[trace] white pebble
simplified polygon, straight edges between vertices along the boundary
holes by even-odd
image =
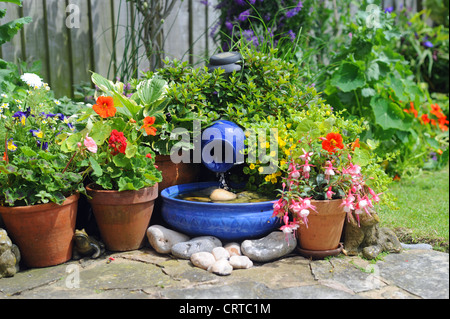
[[[226,259],[230,258],[230,255],[228,251],[223,247],[217,247],[213,249],[212,253],[214,256],[216,261],[220,260],[221,259]]]
[[[224,247],[229,253],[231,257],[234,256],[241,256],[241,253],[240,244],[235,242],[233,242],[225,245]]]
[[[213,265],[216,261],[214,255],[208,252],[199,252],[191,255],[190,259],[193,265],[202,269],[206,270]]]
[[[221,259],[217,261],[210,267],[209,267],[208,271],[218,275],[227,276],[225,275],[230,275],[232,272],[233,268],[228,261],[229,260],[223,259]]]
[[[253,267],[253,262],[246,256],[232,256],[229,261],[230,265],[234,268],[232,269],[248,269],[252,267]]]

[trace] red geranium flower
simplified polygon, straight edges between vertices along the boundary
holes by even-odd
[[[152,126],[155,122],[156,118],[154,117],[146,117],[144,120],[144,125],[140,128],[145,130],[147,134],[148,135],[156,136],[157,129]]]
[[[115,116],[116,112],[116,107],[115,109],[113,98],[111,97],[106,97],[102,96],[98,98],[96,103],[98,103],[93,106],[93,109],[100,117],[105,118],[111,117]]]
[[[322,138],[322,148],[330,153],[334,153],[335,152],[338,147],[338,149],[342,149],[344,148],[342,136],[338,133],[330,133],[325,137],[327,138]]]
[[[127,140],[125,137],[123,132],[118,132],[117,130],[113,130],[110,136],[109,142],[109,146],[112,150],[111,152],[114,157],[120,153],[125,154],[126,149],[127,145]]]

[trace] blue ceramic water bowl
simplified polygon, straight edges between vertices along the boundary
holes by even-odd
[[[192,237],[211,235],[216,237],[224,241],[237,241],[264,237],[281,226],[279,219],[272,217],[274,201],[270,201],[257,203],[228,203],[230,204],[197,202],[189,201],[175,198],[181,194],[188,193],[214,186],[219,186],[218,183],[206,182],[172,186],[163,190],[161,194],[163,202],[162,205],[162,215],[164,220],[175,229]]]

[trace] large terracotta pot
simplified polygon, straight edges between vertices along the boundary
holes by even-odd
[[[312,200],[311,204],[316,207],[316,212],[312,211],[308,217],[308,228],[303,223],[297,230],[300,249],[312,251],[332,251],[338,249],[340,245],[340,241],[343,229],[346,214],[340,206],[343,201],[339,199],[337,200]]]
[[[158,166],[158,170],[160,170],[163,178],[161,183],[159,183],[159,193],[166,188],[177,185],[192,183],[197,181],[198,176],[200,169],[201,164],[187,163],[182,163],[176,164],[172,162],[170,156],[161,155],[157,155],[154,163]]]
[[[79,195],[78,193],[69,197],[61,206],[53,203],[22,207],[0,207],[0,211],[8,233],[11,237],[13,241],[19,248],[23,260],[28,267],[33,268],[47,267],[61,264],[71,259],[72,255],[73,239],[75,229]]]
[[[96,189],[94,184],[86,187],[89,196],[88,200],[91,205],[102,238],[107,249],[111,251],[127,251],[139,249],[143,246],[146,234],[146,231],[149,226],[154,206],[155,199],[158,197],[158,184],[152,187],[148,187],[137,191],[126,191],[122,192]]]

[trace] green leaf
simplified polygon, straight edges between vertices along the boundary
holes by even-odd
[[[21,30],[24,25],[29,23],[33,20],[29,17],[24,17],[9,22],[3,25],[0,25],[0,46],[9,41]]]
[[[24,146],[20,148],[21,152],[26,156],[29,157],[33,157],[37,156],[37,153],[31,149],[31,148],[27,146]]]
[[[354,162],[361,166],[365,166],[369,164],[370,164],[372,156],[370,152],[366,149],[358,148],[356,148],[354,152],[353,157]]]
[[[354,63],[346,62],[342,64],[342,65],[337,72],[334,73],[331,79],[331,84],[337,87],[344,92],[349,92],[364,86],[366,82],[364,73],[358,65]]]
[[[68,153],[71,152],[76,151],[78,147],[77,144],[81,141],[82,137],[81,133],[77,133],[72,135],[71,135],[62,143],[61,147],[63,151]]]
[[[129,166],[130,162],[129,158],[128,158],[122,154],[117,154],[119,155],[114,156],[113,160],[114,164],[118,167],[125,167]]]
[[[97,122],[93,124],[93,126],[91,132],[89,133],[89,137],[90,137],[95,141],[98,146],[102,145],[109,137],[111,135],[112,129],[109,125],[102,122]]]
[[[20,6],[22,4],[22,0],[0,0],[0,2],[9,2]]]
[[[89,160],[90,163],[93,170],[93,175],[99,177],[103,175],[103,172],[101,167],[98,163],[94,157],[90,157]]]
[[[385,130],[389,129],[408,130],[410,125],[404,120],[404,115],[402,110],[395,104],[390,101],[379,95],[377,95],[371,98],[370,104],[373,110],[375,117],[376,123],[380,125]]]
[[[125,154],[127,158],[131,158],[134,157],[138,149],[138,147],[134,144],[128,144],[126,149]]]
[[[144,104],[145,105],[151,105],[160,99],[164,91],[164,87],[167,82],[160,78],[155,77],[155,78],[141,82],[137,88],[137,92],[139,97]]]

